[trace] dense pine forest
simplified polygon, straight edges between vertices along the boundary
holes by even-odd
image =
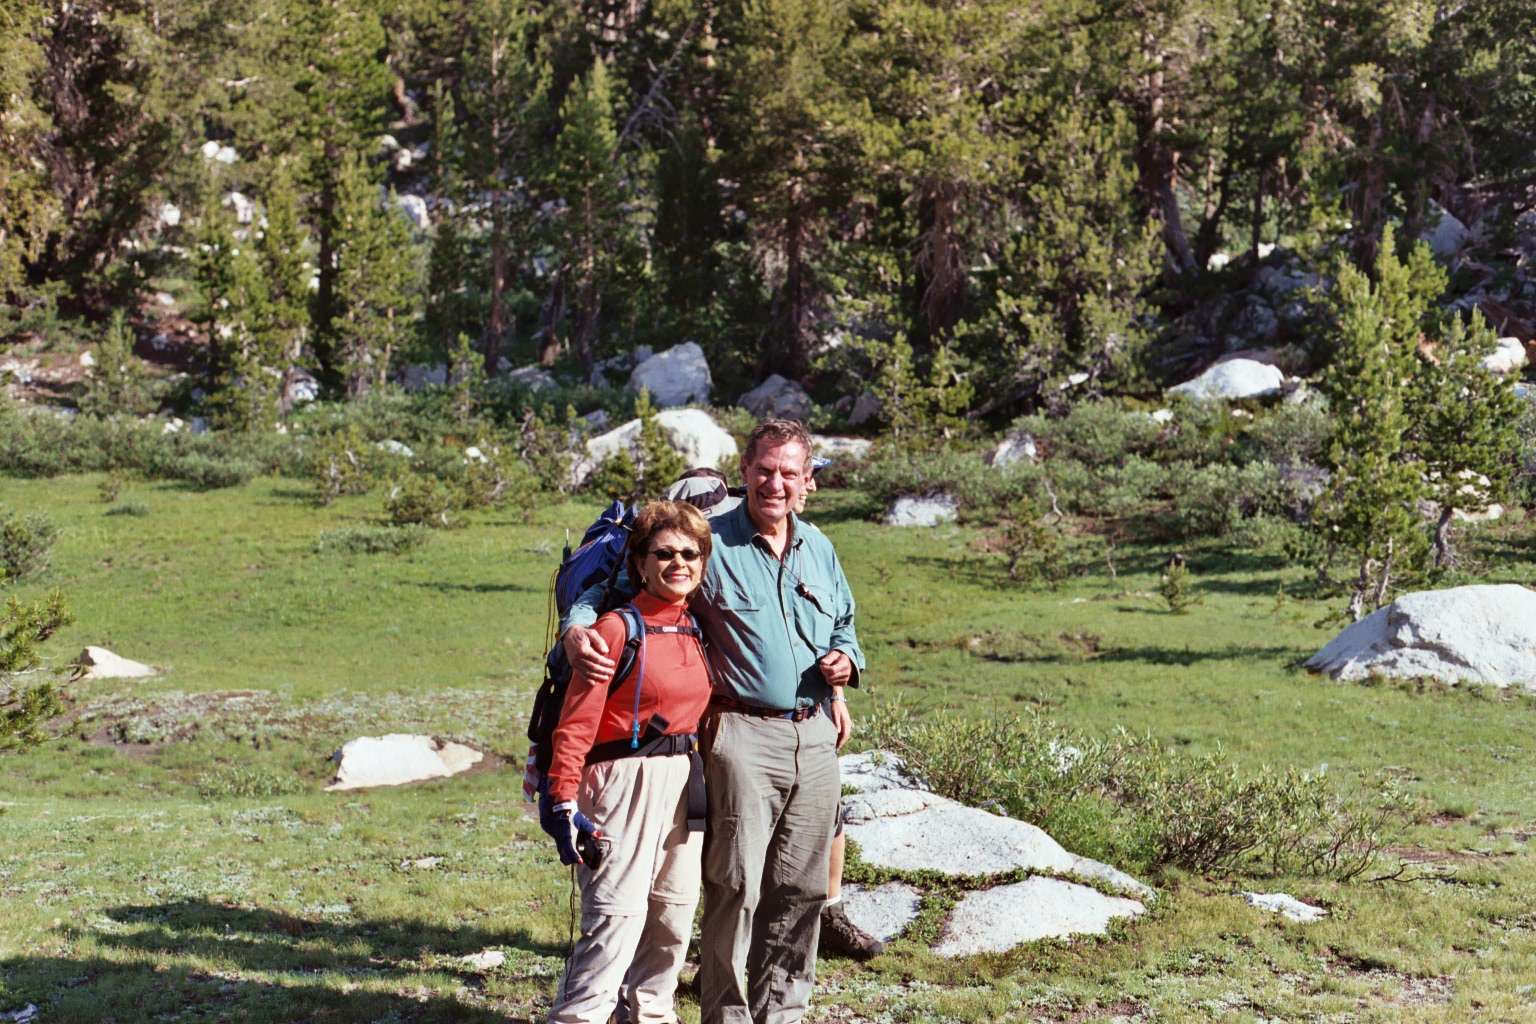
[[[142,351],[154,336],[190,344],[201,411],[222,427],[271,424],[301,371],[334,396],[362,396],[409,364],[480,363],[490,375],[536,361],[580,381],[610,354],[697,341],[727,401],[773,371],[800,382],[830,406],[894,363],[953,413],[996,422],[1090,395],[1140,393],[1182,379],[1227,349],[1279,345],[1309,368],[1331,359],[1313,300],[1343,260],[1368,268],[1387,224],[1403,241],[1430,237],[1451,268],[1447,294],[1517,336],[1536,306],[1522,230],[1536,201],[1536,6],[1524,0],[1430,3],[1419,0],[754,0],[548,3],[535,0],[264,0],[240,6],[206,0],[7,0],[0,25],[0,334],[11,343],[98,338],[114,328]],[[1282,288],[1244,293],[1279,272]]]

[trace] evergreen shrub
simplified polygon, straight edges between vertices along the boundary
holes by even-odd
[[[42,574],[49,567],[52,547],[58,535],[57,528],[48,517],[40,513],[26,513],[6,512],[0,518],[0,581],[10,582],[25,580]]]
[[[322,532],[316,539],[314,549],[317,554],[401,554],[418,548],[426,541],[428,534],[427,528],[420,525],[398,526],[365,526],[342,527]]]

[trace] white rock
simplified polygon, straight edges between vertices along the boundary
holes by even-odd
[[[665,432],[674,448],[689,466],[716,467],[724,460],[737,458],[738,450],[735,439],[702,409],[666,409],[656,414],[656,422]],[[642,421],[637,418],[586,442],[586,455],[572,466],[572,484],[579,488],[599,465],[623,450],[633,450],[639,439]]]
[[[812,434],[811,437],[813,454],[822,457],[852,461],[860,461],[866,458],[874,445],[870,439]]]
[[[160,227],[173,227],[179,225],[182,215],[179,207],[169,202],[163,202],[157,210],[157,222]]]
[[[1048,938],[1065,938],[1087,934],[1103,934],[1114,919],[1139,916],[1146,909],[1140,901],[1107,895],[1089,887],[1057,879],[1035,876],[1020,882],[966,894],[952,912],[933,951],[947,957],[1006,951],[1023,943]]]
[[[891,789],[913,790],[926,792],[930,789],[907,771],[903,760],[899,755],[884,751],[869,751],[840,757],[839,764],[842,786],[857,793],[865,793]]]
[[[885,524],[891,526],[931,526],[955,521],[958,516],[958,505],[956,499],[950,495],[940,494],[921,497],[906,496],[897,498],[892,504],[884,519]]]
[[[1444,260],[1453,256],[1465,246],[1470,238],[1470,232],[1460,220],[1436,204],[1431,204],[1431,218],[1438,216],[1434,223],[1423,236],[1428,242],[1433,253]]]
[[[163,291],[155,293],[155,299],[158,304],[167,307],[171,307],[176,305],[176,298],[169,293]],[[164,339],[166,335],[157,335],[156,338]]]
[[[701,347],[696,342],[686,342],[639,362],[631,374],[628,384],[629,390],[637,392],[643,388],[649,392],[652,402],[661,409],[708,402],[712,385],[710,370]]]
[[[387,153],[392,153],[401,148],[399,141],[391,134],[384,134],[379,137],[379,145],[381,149]]]
[[[303,370],[292,370],[287,381],[287,397],[290,405],[306,404],[318,400],[320,393],[320,386],[318,381],[314,376]]]
[[[349,741],[333,756],[338,765],[335,779],[326,789],[332,791],[395,785],[454,775],[483,760],[483,753],[455,743],[446,743],[425,735],[390,734],[382,737],[362,737]]]
[[[1196,378],[1169,389],[1169,395],[1181,395],[1197,399],[1236,399],[1266,396],[1279,393],[1285,381],[1283,372],[1277,367],[1249,359],[1232,359],[1212,366]]]
[[[253,202],[241,192],[231,191],[224,194],[221,201],[222,205],[233,210],[237,222],[241,224],[249,224],[253,221],[255,214],[255,207]]]
[[[412,449],[402,442],[392,439],[388,439],[376,443],[375,448],[390,454],[409,459],[415,457]]]
[[[209,161],[213,161],[218,155],[220,148],[220,144],[212,139],[204,142],[200,148],[200,152],[204,160]]]
[[[1378,675],[1395,678],[1432,678],[1448,683],[1474,683],[1504,687],[1513,685],[1536,691],[1536,592],[1515,584],[1468,586],[1408,594],[1350,626],[1304,664],[1308,669],[1350,682]]]
[[[237,151],[228,145],[223,145],[218,148],[213,159],[217,162],[228,165],[239,161],[239,157]]]
[[[557,380],[548,370],[536,364],[531,364],[511,371],[505,374],[505,379],[512,383],[527,387],[532,390],[552,389],[558,386]]]
[[[1230,263],[1233,257],[1229,254],[1221,252],[1214,252],[1207,258],[1207,269],[1214,271],[1222,269]]]
[[[400,374],[401,385],[407,392],[416,392],[430,386],[440,387],[446,386],[449,378],[449,370],[446,364],[427,365],[423,364],[406,364]]]
[[[1258,893],[1245,891],[1241,894],[1249,904],[1268,911],[1279,914],[1292,921],[1304,923],[1314,922],[1328,916],[1325,909],[1309,905],[1283,893]]]
[[[90,351],[86,350],[81,352],[78,358],[79,365],[88,369],[97,365],[97,360]]]
[[[7,1012],[0,1012],[0,1021],[14,1022],[12,1024],[33,1024],[39,1020],[39,1011],[35,1004],[29,1003],[20,1009]]]
[[[1038,826],[964,805],[939,795],[917,789],[881,788],[844,798],[845,828],[850,839],[858,842],[863,860],[870,865],[900,871],[935,871],[951,877],[983,876],[1022,869],[1057,874],[1070,874],[1101,881],[1117,889],[1137,895],[1149,895],[1151,890],[1128,875],[1108,865],[1069,853]]]
[[[1011,432],[1002,439],[986,457],[986,462],[995,467],[1004,467],[1022,461],[1034,462],[1038,457],[1038,445],[1031,435],[1021,432]]]
[[[1172,421],[1176,417],[1172,409],[1160,408],[1148,414],[1152,421],[1160,425],[1166,424]]]
[[[1498,338],[1496,350],[1482,360],[1482,365],[1491,372],[1505,374],[1517,371],[1527,364],[1527,353],[1523,342],[1514,337]]]
[[[185,429],[185,425],[184,421],[177,417],[171,417],[164,425],[162,429],[162,434],[173,434],[181,432]]]
[[[776,418],[806,421],[814,409],[814,404],[809,396],[800,385],[777,374],[772,374],[756,387],[740,396],[737,403],[760,419]]]
[[[418,230],[428,230],[431,225],[429,209],[425,199],[421,196],[409,194],[396,194],[396,201],[397,207]]]
[[[75,675],[76,679],[101,679],[146,678],[157,674],[155,668],[120,656],[103,647],[87,646],[75,661],[77,668]]]
[[[856,427],[868,422],[879,416],[883,408],[881,400],[871,392],[866,391],[860,394],[854,403],[848,417],[848,425]]]
[[[495,950],[485,950],[478,953],[467,955],[460,958],[462,963],[476,970],[491,970],[501,966],[505,963],[506,957],[503,952]]]
[[[889,882],[873,888],[851,883],[842,888],[842,903],[848,919],[855,925],[882,942],[888,942],[899,934],[916,919],[921,908],[921,893],[910,885],[900,882]]]
[[[488,458],[478,446],[469,446],[464,451],[463,456],[465,463],[475,463],[484,464],[489,462]]]

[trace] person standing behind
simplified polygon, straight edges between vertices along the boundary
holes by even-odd
[[[632,603],[646,629],[628,677],[615,688],[576,667],[554,735],[548,790],[540,804],[541,824],[554,838],[563,863],[577,864],[581,831],[596,843],[602,862],[578,868],[582,902],[581,930],[548,1019],[553,1024],[604,1024],[624,982],[629,1020],[672,1021],[674,995],[699,895],[702,818],[689,822],[689,787],[700,783],[696,731],[712,691],[706,657],[686,605],[701,583],[713,540],[703,515],[686,503],[652,502],[637,515],[627,547],[628,571],[644,587]],[[611,612],[597,621],[594,632],[615,652],[626,644],[626,626],[620,612]]]
[[[834,549],[822,533],[793,514],[809,475],[810,440],[802,425],[791,421],[767,420],[751,432],[742,462],[746,494],[744,504],[709,521],[716,545],[694,610],[708,636],[717,694],[700,726],[705,755],[710,822],[703,867],[705,895],[700,980],[704,1024],[789,1024],[802,1018],[812,989],[821,910],[826,900],[828,857],[840,794],[836,751],[853,729],[842,688],[857,684],[864,661],[854,630],[854,601]],[[596,587],[575,603],[567,617],[564,643],[572,664],[612,672],[611,646],[586,628],[600,594]]]

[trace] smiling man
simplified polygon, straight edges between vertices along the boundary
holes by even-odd
[[[715,696],[699,730],[706,758],[709,822],[705,848],[701,986],[702,1020],[708,1024],[791,1024],[802,1019],[812,989],[820,912],[827,898],[828,854],[841,796],[836,753],[852,729],[842,688],[856,684],[864,661],[854,630],[854,600],[835,552],[823,533],[794,515],[809,480],[810,439],[802,425],[791,421],[767,420],[751,433],[742,462],[746,501],[711,520],[714,550],[692,610],[707,635]],[[573,664],[599,668],[612,660],[589,629],[601,593],[594,587],[569,612],[564,642]]]

